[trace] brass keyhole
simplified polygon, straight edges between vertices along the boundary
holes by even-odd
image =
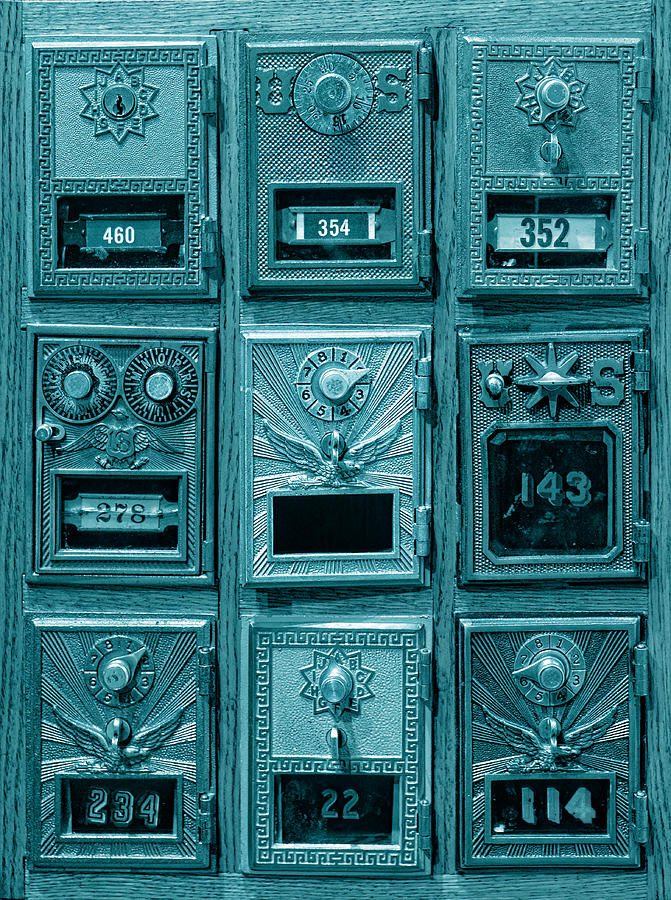
[[[123,102],[123,99],[120,94],[117,94],[116,103],[116,111],[119,116],[123,116],[125,111],[125,106]]]

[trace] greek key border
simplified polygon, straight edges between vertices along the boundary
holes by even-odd
[[[202,238],[201,225],[206,210],[201,171],[201,148],[204,132],[200,108],[200,49],[187,47],[115,48],[64,47],[38,50],[36,72],[36,140],[37,196],[36,269],[37,283],[39,288],[162,288],[197,288],[204,283],[201,261]],[[117,63],[133,64],[183,65],[185,70],[186,179],[148,178],[61,179],[53,176],[53,121],[54,103],[51,74],[57,65],[112,65]],[[181,270],[164,271],[157,269],[124,270],[88,269],[59,271],[56,266],[56,197],[69,192],[85,194],[109,194],[151,192],[166,193],[183,193],[185,198],[185,243],[184,266]]]
[[[253,857],[255,865],[284,867],[305,866],[409,867],[417,867],[419,860],[418,833],[418,815],[420,796],[419,632],[415,631],[337,630],[300,631],[284,630],[259,630],[254,632],[254,660],[252,677],[255,682],[252,745],[253,797],[252,826],[255,832]],[[354,773],[399,775],[402,800],[400,849],[342,849],[273,847],[273,776],[279,772],[327,772],[336,770],[334,762],[319,759],[273,760],[270,756],[270,719],[271,649],[278,646],[329,647],[395,648],[404,653],[404,702],[403,707],[404,759],[394,761],[370,759],[351,762],[349,771]]]

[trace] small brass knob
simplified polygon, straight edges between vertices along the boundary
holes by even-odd
[[[317,79],[314,89],[314,100],[321,110],[327,114],[334,115],[342,112],[349,107],[352,101],[352,89],[346,78],[341,74],[333,72],[322,75]]]
[[[560,111],[568,105],[570,98],[570,89],[567,83],[561,78],[549,76],[541,80],[537,87],[537,97],[540,104],[547,109],[548,108],[554,112]]]
[[[173,395],[175,388],[175,378],[168,372],[158,370],[149,375],[145,383],[145,391],[148,397],[155,402],[162,402],[167,400]]]
[[[327,703],[334,704],[341,704],[349,697],[354,688],[354,681],[351,673],[337,662],[332,661],[324,672],[321,677],[319,686],[322,696]]]
[[[102,664],[99,673],[102,682],[108,690],[119,692],[125,689],[130,682],[132,675],[132,671],[130,665],[123,659],[116,658]]]
[[[73,399],[79,400],[83,399],[89,395],[93,388],[93,378],[89,373],[83,370],[76,369],[66,374],[63,380],[63,389],[67,396]]]
[[[505,387],[505,381],[503,377],[500,373],[494,371],[485,378],[485,388],[491,397],[497,399],[501,396]]]
[[[42,423],[35,429],[35,438],[41,442],[46,442],[62,440],[65,436],[65,430],[63,426],[54,424]]]

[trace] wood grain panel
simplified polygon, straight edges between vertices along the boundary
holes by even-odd
[[[23,282],[24,172],[24,98],[20,48],[21,32],[21,4],[4,2],[0,7],[0,204],[0,468],[3,482],[2,499],[0,506],[0,541],[3,546],[3,576],[0,591],[0,779],[0,897],[20,897],[23,891],[24,823],[24,770],[23,749],[22,669],[21,574],[24,568],[24,420],[21,402],[24,379],[24,342],[20,333],[20,287]]]

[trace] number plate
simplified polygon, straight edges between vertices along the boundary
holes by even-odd
[[[282,230],[281,239],[289,244],[299,243],[312,244],[346,244],[350,245],[391,243],[396,238],[396,217],[394,211],[378,208],[353,206],[328,209],[313,207],[292,207],[282,212]]]
[[[162,245],[161,217],[149,215],[124,216],[123,220],[102,215],[84,215],[86,245],[83,249],[89,252],[99,251],[112,252],[152,252],[164,253],[165,249]]]
[[[89,494],[80,494],[73,500],[65,500],[64,505],[64,523],[76,526],[79,531],[137,531],[162,532],[169,526],[178,524],[179,507],[166,501],[163,496],[133,494],[112,496]]]
[[[388,875],[426,874],[430,869],[430,738],[430,619],[401,617],[368,622],[329,623],[247,619],[244,623],[243,706],[241,721],[248,724],[243,734],[243,833],[246,837],[245,871],[276,875],[289,871],[310,873]],[[344,685],[342,693],[331,693],[329,685]]]
[[[462,706],[462,792],[461,853],[463,866],[489,868],[513,866],[638,866],[641,848],[635,837],[633,799],[640,787],[641,703],[634,686],[634,653],[640,638],[639,618],[603,617],[460,619]]]
[[[497,214],[488,229],[489,240],[496,250],[512,250],[530,252],[604,251],[612,242],[611,225],[606,216],[567,215],[557,216],[538,216]]]

